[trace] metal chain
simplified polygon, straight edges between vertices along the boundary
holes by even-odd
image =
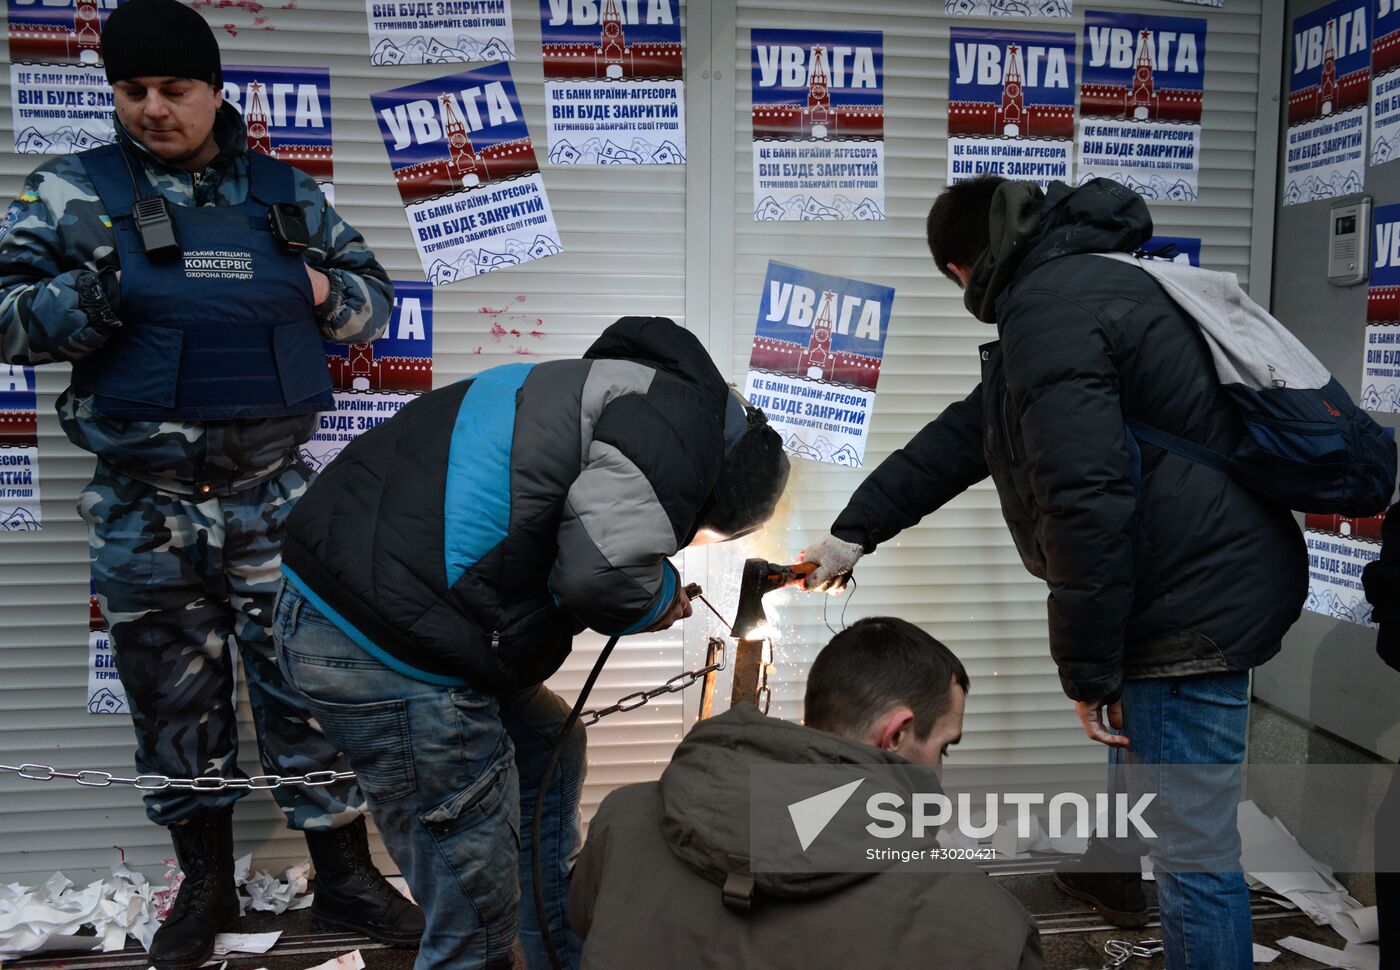
[[[771,702],[772,693],[768,683],[769,673],[773,666],[772,647],[772,640],[764,640],[760,660],[759,685],[756,699],[759,712],[767,716]]]
[[[677,674],[659,686],[650,690],[639,691],[625,696],[610,706],[594,710],[587,710],[581,713],[579,723],[585,727],[591,726],[604,717],[620,712],[632,710],[644,706],[654,698],[663,694],[679,692],[691,686],[709,673],[725,670],[725,660],[722,652],[718,661],[698,669]]]
[[[0,773],[12,773],[25,780],[38,781],[71,780],[81,786],[103,788],[115,785],[130,786],[142,791],[187,790],[198,792],[215,792],[227,790],[268,790],[292,786],[322,787],[356,777],[352,771],[323,770],[295,776],[257,775],[246,778],[226,778],[219,776],[202,776],[194,778],[174,778],[155,774],[139,775],[131,778],[118,776],[106,771],[87,769],[74,772],[60,770],[46,764],[26,763],[17,766],[0,763]]]
[[[180,778],[149,774],[129,778],[98,770],[63,771],[46,764],[24,763],[17,766],[0,763],[0,773],[10,773],[29,781],[71,780],[81,786],[103,788],[113,785],[130,786],[141,791],[188,790],[196,792],[216,792],[228,790],[269,790],[291,786],[320,787],[355,778],[355,772],[326,770],[297,776],[257,775],[242,779],[207,776]],[[609,707],[581,712],[580,724],[587,727],[612,714],[642,707],[659,695],[683,691],[710,673],[725,670],[725,655],[722,650],[717,661],[701,668],[675,675],[656,688],[627,695]],[[760,708],[766,713],[769,691],[766,683],[768,666],[766,661],[761,672]]]
[[[1110,939],[1102,946],[1109,961],[1094,970],[1117,970],[1134,958],[1150,958],[1163,952],[1164,948],[1163,941],[1155,939],[1142,940],[1136,943],[1130,941]],[[1090,970],[1090,968],[1081,968],[1081,970]]]

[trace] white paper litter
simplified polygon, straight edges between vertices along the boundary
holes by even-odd
[[[1373,942],[1379,940],[1379,927],[1377,907],[1372,906],[1359,909],[1354,909],[1335,914],[1330,921],[1332,926],[1348,943],[1361,944]]]
[[[1271,948],[1257,943],[1253,943],[1253,963],[1270,963],[1280,955],[1280,951]]]
[[[365,964],[362,956],[359,950],[354,950],[331,960],[317,965],[307,970],[364,970]]]
[[[132,872],[121,861],[112,866],[110,877],[78,889],[61,873],[56,873],[35,889],[16,884],[0,886],[0,959],[39,952],[122,950],[128,937],[148,949],[155,932],[173,904],[183,877],[173,860],[166,860],[166,886],[155,886],[140,873]],[[235,863],[236,880],[247,895],[240,895],[240,907],[278,914],[311,905],[312,896],[305,895],[309,862],[288,868],[279,879],[264,872],[248,875],[252,857],[246,855]]]
[[[214,948],[215,955],[224,955],[232,953],[263,954],[271,950],[282,934],[282,931],[257,934],[220,933],[215,936]]]
[[[1339,950],[1335,948],[1293,937],[1288,937],[1277,941],[1278,945],[1330,967],[1341,968],[1345,970],[1379,970],[1379,948],[1372,944],[1348,944],[1345,950]]]
[[[240,914],[251,910],[281,914],[287,911],[303,909],[311,905],[314,896],[305,895],[308,885],[309,861],[289,867],[278,877],[261,870],[250,876],[251,855],[246,855],[235,861],[235,881],[246,895],[240,894]]]
[[[128,935],[146,947],[158,926],[159,892],[140,873],[133,873],[119,862],[111,867],[111,876],[78,889],[61,873],[54,874],[41,887],[29,888],[16,883],[0,887],[0,956],[68,950],[118,950],[124,947]],[[95,935],[78,934],[85,927]]]

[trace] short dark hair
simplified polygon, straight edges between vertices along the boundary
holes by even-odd
[[[768,424],[761,411],[751,409],[750,426],[725,459],[715,486],[699,514],[700,525],[726,536],[736,536],[760,527],[771,518],[784,491],[791,469],[781,435]]]
[[[926,226],[928,246],[938,268],[950,280],[959,281],[949,268],[952,263],[969,269],[990,245],[989,218],[993,197],[998,187],[1009,180],[996,175],[982,175],[948,187],[937,198],[930,209]]]
[[[907,706],[914,714],[916,739],[921,741],[929,735],[936,721],[952,707],[951,685],[955,682],[967,693],[970,681],[964,666],[948,647],[912,623],[895,617],[869,617],[859,621],[837,634],[817,656],[808,675],[804,706],[805,725],[847,737],[864,740],[879,718],[898,705]]]

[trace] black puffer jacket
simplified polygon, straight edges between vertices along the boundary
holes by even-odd
[[[1152,235],[1152,219],[1138,194],[1101,178],[1076,189],[1057,183],[1046,196],[1024,182],[1004,185],[993,204],[991,247],[974,268],[966,303],[980,319],[996,323],[1001,340],[981,347],[983,382],[872,472],[833,525],[833,534],[871,550],[991,473],[1023,564],[1049,585],[1050,646],[1066,692],[1073,699],[1092,700],[1116,694],[1124,678],[1171,677],[1250,668],[1272,658],[1306,598],[1305,544],[1290,512],[1267,501],[1215,471],[1129,439],[1123,420],[1130,417],[1226,454],[1234,449],[1245,431],[1220,389],[1208,351],[1193,321],[1140,269],[1090,254],[1134,250]]]
[[[352,443],[314,482],[291,515],[283,548],[283,572],[317,607],[369,653],[408,676],[437,684],[469,683],[506,692],[541,682],[557,670],[584,625],[607,634],[631,634],[655,624],[675,603],[681,580],[667,559],[692,541],[724,460],[726,441],[744,433],[743,410],[695,336],[667,319],[627,317],[606,329],[583,359],[504,365],[424,395]]]

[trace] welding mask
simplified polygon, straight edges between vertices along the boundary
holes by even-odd
[[[752,406],[732,387],[726,409],[724,462],[714,488],[698,514],[698,527],[721,541],[728,541],[756,531],[771,518],[785,488],[790,470],[790,464],[780,435],[769,425],[761,409]]]

